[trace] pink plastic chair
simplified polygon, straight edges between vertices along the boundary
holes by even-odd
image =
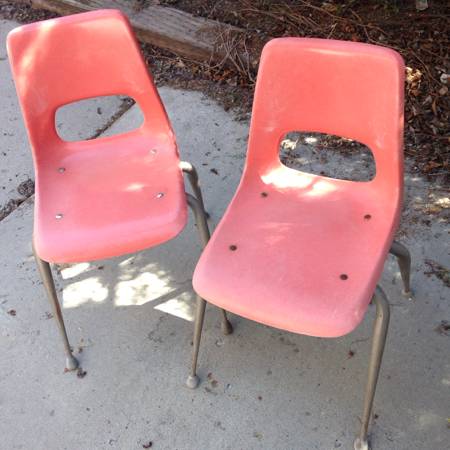
[[[15,29],[8,36],[7,47],[16,87],[31,145],[35,168],[36,186],[33,245],[38,266],[62,335],[66,356],[66,369],[73,370],[79,365],[71,352],[53,281],[49,263],[68,263],[107,258],[137,251],[163,243],[179,234],[187,223],[187,203],[193,209],[203,244],[210,238],[196,170],[188,163],[180,162],[174,135],[162,103],[144,62],[128,21],[121,12],[114,10],[101,10],[26,25]],[[85,141],[69,142],[61,140],[55,129],[55,112],[60,106],[83,99],[124,93],[136,100],[144,114],[144,123],[140,128],[124,134]],[[187,174],[195,196],[184,193],[183,171]],[[223,330],[231,333],[231,327],[223,311]]]
[[[196,365],[206,301],[253,320],[292,332],[321,337],[337,337],[352,332],[361,321],[372,298],[377,309],[362,427],[354,448],[368,449],[367,431],[389,320],[389,307],[385,294],[377,285],[389,250],[398,257],[405,290],[409,296],[410,257],[407,248],[392,241],[399,221],[402,198],[403,159],[402,154],[404,65],[400,55],[389,49],[365,44],[316,39],[283,38],[271,40],[263,50],[257,81],[246,164],[237,192],[202,255],[194,273],[193,286],[199,295],[192,368],[187,385],[197,387]],[[334,134],[364,143],[372,150],[376,163],[376,176],[371,182],[353,182],[300,172],[284,166],[279,159],[280,141],[285,134],[293,130]]]

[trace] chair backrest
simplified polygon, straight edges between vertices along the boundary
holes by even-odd
[[[379,183],[388,190],[402,188],[403,166],[402,138],[403,134],[403,105],[404,63],[399,54],[393,50],[368,44],[320,39],[296,38],[279,38],[271,41],[264,47],[259,68],[252,115],[246,171],[262,173],[279,163],[279,145],[283,136],[289,131],[303,131],[328,133],[359,141],[371,149],[374,155],[377,172],[374,182]]]
[[[113,95],[128,95],[136,100],[144,113],[144,121],[141,131],[148,131],[173,140],[173,134],[163,106],[143,59],[137,42],[127,19],[119,10],[99,10],[45,21],[22,26],[15,29],[8,35],[7,47],[15,83],[35,159],[53,144],[61,143],[55,128],[55,113],[60,106],[86,98]]]

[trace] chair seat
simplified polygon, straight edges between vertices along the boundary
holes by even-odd
[[[228,209],[201,257],[195,271],[193,282],[196,292],[207,301],[244,317],[275,327],[303,334],[324,337],[337,337],[350,332],[360,323],[371,299],[396,228],[396,198],[387,203],[381,196],[382,189],[374,182],[351,182],[303,173],[281,166],[262,176],[246,175]]]
[[[96,260],[133,252],[162,243],[176,236],[186,224],[187,210],[182,173],[179,167],[178,154],[173,142],[166,138],[160,141],[151,136],[136,131],[121,135],[81,142],[60,142],[47,152],[40,162],[37,176],[34,239],[37,254],[46,261],[63,263]]]

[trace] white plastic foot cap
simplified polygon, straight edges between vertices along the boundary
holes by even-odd
[[[197,388],[199,384],[199,379],[197,375],[193,376],[192,375],[187,378],[186,385],[188,388],[193,389]]]

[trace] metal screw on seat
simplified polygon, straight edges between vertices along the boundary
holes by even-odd
[[[60,167],[59,169],[58,167],[58,172],[60,173],[64,173],[66,169],[64,167]]]
[[[230,245],[229,248],[231,251],[235,251],[237,250],[237,246],[235,245]]]
[[[150,150],[150,154],[155,155],[157,153],[157,149],[154,149],[154,148]]]
[[[341,280],[346,280],[348,279],[348,275],[346,274],[341,274],[340,277]]]
[[[161,192],[159,192],[156,196],[156,198],[160,199],[160,198],[164,197],[165,194]]]
[[[63,214],[61,213],[59,213],[55,215],[55,218],[59,220],[63,218]]]

